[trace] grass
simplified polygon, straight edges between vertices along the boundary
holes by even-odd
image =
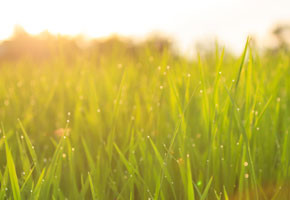
[[[193,60],[180,56],[173,55],[170,50],[159,51],[146,45],[133,55],[116,45],[106,53],[77,54],[69,59],[60,53],[48,60],[40,62],[25,58],[0,64],[0,120],[2,124],[0,136],[0,199],[177,199],[274,199],[278,200],[290,198],[290,140],[288,136],[290,120],[290,56],[283,49],[277,53],[267,54],[257,53],[248,41],[240,58],[233,57],[218,46],[213,54],[199,55]]]

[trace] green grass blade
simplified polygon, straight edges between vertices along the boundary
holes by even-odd
[[[241,62],[239,68],[239,69],[236,80],[235,88],[237,88],[238,85],[240,80],[241,74],[244,64],[246,56],[247,51],[250,38],[248,36],[246,43],[246,45],[245,45],[243,53],[241,58]]]
[[[44,168],[41,173],[35,186],[32,194],[32,199],[39,199],[39,196],[41,191],[43,178],[45,174],[45,168]]]
[[[97,194],[96,194],[94,185],[91,177],[90,173],[88,173],[88,177],[90,185],[91,192],[92,196],[92,199],[95,200],[97,199]]]
[[[203,192],[200,200],[205,200],[207,198],[209,189],[211,185],[213,178],[214,177],[211,177],[205,188]]]
[[[193,200],[195,199],[194,190],[193,184],[192,181],[192,176],[191,171],[190,160],[188,156],[187,159],[187,192],[188,198],[189,200]]]
[[[29,138],[27,133],[24,128],[22,123],[21,122],[19,118],[18,120],[19,124],[24,136],[24,138],[26,142],[28,150],[35,166],[38,173],[40,173],[40,168],[38,164],[38,161],[36,153],[32,144]]]
[[[12,155],[9,148],[8,143],[5,139],[6,158],[7,162],[7,166],[9,173],[10,181],[13,194],[13,198],[16,200],[20,200],[21,199],[20,190],[18,182],[18,178],[17,176],[15,167]]]

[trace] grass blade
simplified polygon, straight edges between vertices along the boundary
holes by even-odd
[[[12,190],[13,194],[13,198],[16,200],[20,200],[21,199],[20,190],[18,182],[18,178],[17,176],[15,167],[11,152],[10,151],[7,140],[5,140],[6,157],[7,161],[7,165],[6,167],[8,168],[9,174],[11,185]]]
[[[205,188],[203,192],[200,200],[205,200],[207,198],[209,189],[211,185],[213,178],[214,177],[211,177]]]

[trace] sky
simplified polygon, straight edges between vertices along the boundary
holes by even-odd
[[[21,25],[28,33],[35,34],[47,30],[53,33],[58,33],[70,35],[79,34],[83,34],[92,37],[102,37],[117,33],[121,35],[141,38],[153,32],[160,32],[173,38],[182,49],[189,49],[197,42],[217,39],[227,47],[237,51],[241,51],[244,45],[246,38],[249,34],[256,36],[262,45],[267,35],[273,26],[277,23],[290,22],[290,0],[177,0],[145,0],[141,1],[137,0],[120,0],[116,1],[110,0],[48,0],[0,0],[0,41],[10,36],[13,32],[15,25]]]

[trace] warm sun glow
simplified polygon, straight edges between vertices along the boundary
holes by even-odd
[[[290,200],[290,63],[290,0],[0,0],[0,199],[38,199],[42,200],[59,199],[125,200],[129,199],[146,200],[195,200],[199,199],[208,200],[229,199],[260,200],[265,199]]]
[[[216,1],[212,0],[194,1],[167,1],[163,0],[159,1],[150,0],[144,1],[132,1],[134,0],[116,1],[111,0],[105,1],[73,0],[74,1],[63,0],[52,0],[48,1],[30,0],[24,1],[11,0],[0,2],[0,40],[6,38],[12,34],[14,26],[18,24],[22,26],[30,33],[35,34],[44,30],[48,30],[53,33],[59,33],[72,35],[81,33],[93,37],[104,36],[115,33],[132,36],[143,36],[153,31],[160,31],[175,37],[182,45],[187,46],[198,39],[213,38],[217,37],[222,41],[227,41],[227,43],[235,48],[240,48],[248,34],[254,34],[258,36],[262,36],[277,22],[285,20],[290,18],[290,1],[282,0],[275,1],[249,0],[238,0],[234,1],[226,0]]]

